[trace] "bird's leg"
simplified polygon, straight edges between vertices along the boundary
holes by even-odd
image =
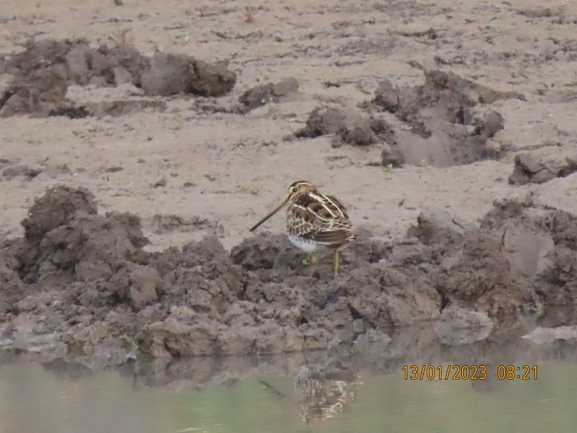
[[[337,250],[335,250],[334,257],[334,276],[336,277],[338,276],[339,262],[339,251]]]
[[[317,261],[317,258],[315,254],[313,253],[311,253],[310,264],[310,275],[313,276],[314,274]]]

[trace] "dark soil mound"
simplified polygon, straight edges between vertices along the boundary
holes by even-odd
[[[577,294],[577,279],[572,271],[577,265],[577,217],[562,211],[538,208],[529,199],[498,202],[479,227],[434,210],[424,211],[406,239],[386,245],[372,239],[367,231],[359,230],[357,240],[344,254],[341,274],[333,279],[330,257],[322,258],[313,278],[304,262],[305,255],[293,247],[284,236],[263,235],[249,238],[228,253],[213,235],[183,248],[148,254],[141,249],[148,242],[142,234],[139,219],[134,215],[113,213],[98,216],[93,197],[87,190],[56,187],[35,201],[24,224],[25,238],[6,243],[0,253],[0,332],[7,346],[17,351],[38,350],[51,359],[80,355],[106,354],[111,363],[119,363],[138,352],[155,356],[276,353],[352,345],[355,341],[363,347],[402,326],[441,317],[438,327],[447,341],[518,337],[514,319],[520,308],[534,308],[544,303],[573,303]],[[448,330],[466,323],[483,329],[454,339]]]
[[[354,145],[365,146],[378,142],[391,144],[395,144],[394,132],[391,126],[383,119],[370,117],[356,109],[346,108],[317,107],[310,114],[305,127],[295,133],[295,137],[307,137],[312,138],[324,135],[334,135],[331,143],[333,147],[338,147],[346,143]]]
[[[3,67],[5,73],[13,75],[15,79],[0,93],[0,116],[5,117],[20,114],[30,114],[35,116],[66,115],[70,117],[80,117],[101,112],[104,107],[78,107],[64,97],[69,84],[108,86],[130,83],[143,89],[146,95],[170,96],[181,93],[208,96],[219,96],[231,91],[236,81],[236,75],[221,64],[213,65],[182,54],[157,53],[151,58],[144,56],[132,46],[120,45],[110,48],[103,46],[96,49],[91,48],[88,41],[83,39],[72,41],[41,40],[32,44],[24,51],[5,60]]]
[[[504,128],[504,117],[496,111],[478,112],[473,108],[480,104],[489,104],[499,99],[520,98],[524,96],[511,92],[499,92],[462,78],[452,73],[433,70],[425,72],[425,84],[421,86],[396,88],[386,79],[381,82],[373,100],[360,105],[366,112],[356,109],[341,107],[318,107],[310,113],[306,126],[295,133],[295,137],[315,137],[323,135],[334,135],[332,146],[337,147],[343,144],[349,144],[365,146],[375,143],[383,145],[383,165],[397,167],[405,163],[442,167],[472,163],[481,159],[496,156],[492,148],[486,149],[487,140]],[[383,112],[394,113],[403,126],[390,124],[383,116]]]
[[[256,86],[248,90],[241,95],[239,99],[240,104],[238,110],[242,113],[246,113],[254,109],[272,102],[278,102],[283,98],[298,91],[298,81],[293,77],[289,77],[277,83],[270,83]]]
[[[577,171],[577,155],[573,152],[568,156],[562,154],[553,154],[545,155],[538,151],[531,153],[520,153],[515,156],[515,165],[514,170],[509,179],[509,183],[522,185],[529,183],[541,184],[558,177],[565,177]]]
[[[504,127],[504,119],[499,112],[490,112],[477,117],[473,108],[480,104],[490,104],[499,99],[524,98],[519,94],[511,92],[499,92],[462,78],[453,73],[436,70],[425,71],[425,84],[421,86],[396,88],[387,80],[381,81],[372,104],[365,104],[369,108],[375,108],[394,113],[399,120],[411,127],[409,131],[404,129],[396,131],[396,144],[404,156],[407,163],[416,164],[423,164],[441,167],[455,165],[468,164],[489,156],[485,151],[485,142]]]

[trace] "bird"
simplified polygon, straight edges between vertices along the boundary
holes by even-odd
[[[319,371],[311,371],[306,365],[301,367],[295,379],[295,388],[301,419],[307,424],[316,424],[324,422],[341,412],[351,403],[355,401],[359,388],[364,384],[359,376],[353,371],[347,368],[331,367],[324,368]]]
[[[307,181],[301,180],[291,184],[288,189],[288,196],[280,205],[268,214],[250,229],[252,233],[265,222],[286,206],[286,227],[289,239],[298,248],[310,254],[311,274],[313,274],[317,260],[316,251],[327,250],[334,250],[334,277],[338,276],[340,251],[348,246],[355,238],[353,225],[343,204],[334,197],[323,194],[311,183]]]

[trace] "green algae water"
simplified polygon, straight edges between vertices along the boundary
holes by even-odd
[[[369,367],[355,371],[339,363],[323,372],[305,365],[285,364],[278,367],[272,361],[261,367],[257,361],[248,368],[239,369],[230,358],[223,363],[204,358],[149,366],[140,371],[136,366],[93,373],[81,367],[45,365],[19,361],[0,365],[0,433],[36,432],[53,433],[74,432],[173,433],[196,432],[403,432],[574,432],[577,421],[577,362],[565,359],[538,361],[538,376],[536,380],[501,380],[493,378],[489,381],[453,380],[406,380],[401,364],[388,369],[385,374],[371,373]],[[297,371],[296,376],[282,376],[283,371]]]

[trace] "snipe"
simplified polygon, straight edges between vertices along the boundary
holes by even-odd
[[[289,239],[294,245],[311,255],[311,273],[314,272],[314,266],[317,261],[315,252],[324,249],[334,250],[334,275],[338,276],[339,264],[339,252],[354,240],[353,226],[344,207],[336,198],[322,194],[308,181],[297,181],[290,185],[287,198],[276,208],[249,230],[252,232],[287,205],[286,218],[286,226]]]

